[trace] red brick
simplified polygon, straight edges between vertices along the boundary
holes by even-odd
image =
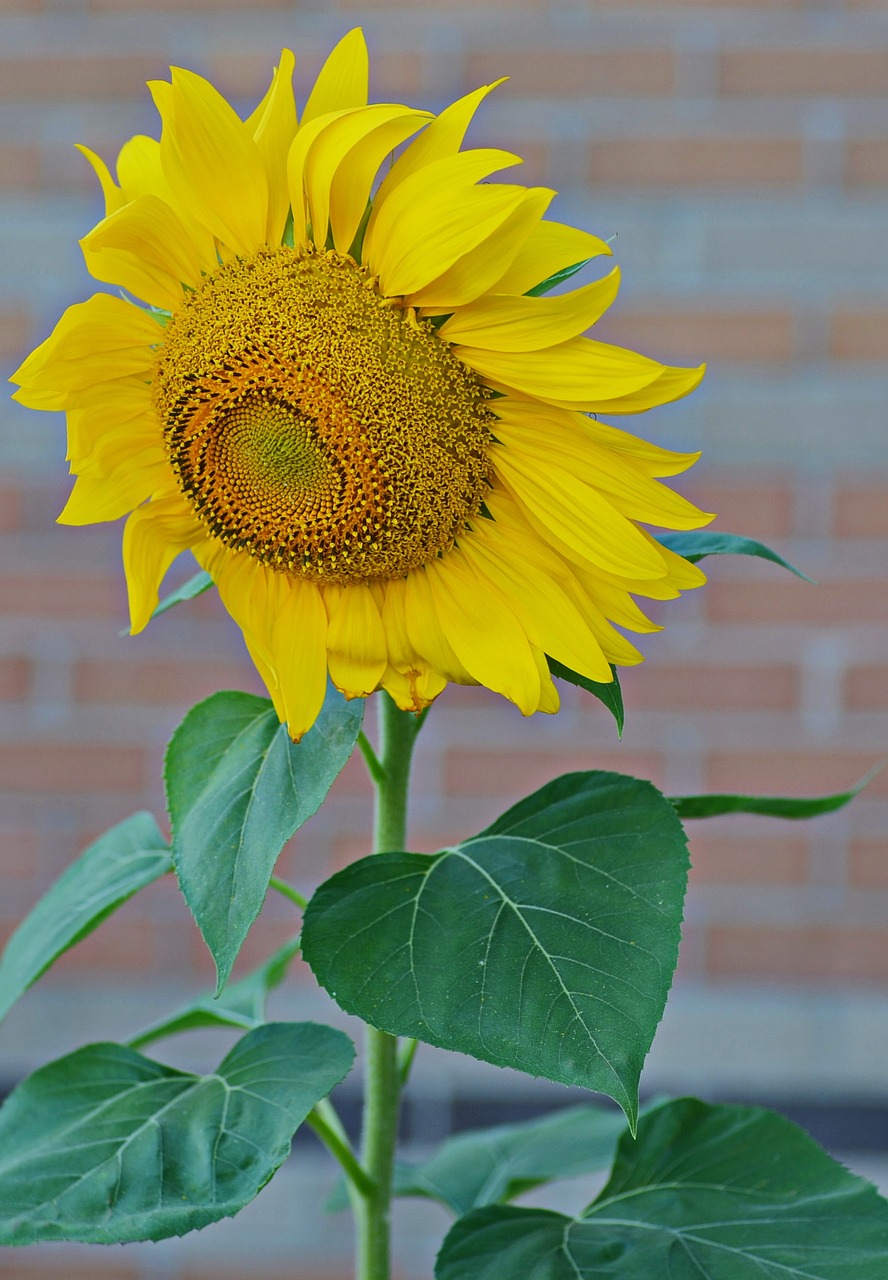
[[[8,656],[0,659],[0,700],[11,701],[18,701],[27,698],[31,689],[33,677],[33,665],[30,659],[24,656]]]
[[[159,953],[151,920],[135,917],[131,909],[126,917],[114,916],[107,919],[91,934],[62,956],[53,966],[53,974],[61,976],[88,971],[95,971],[118,974],[143,975],[151,971],[158,963]]]
[[[830,355],[834,358],[842,360],[878,361],[883,364],[888,358],[888,310],[874,307],[839,310],[834,313],[831,319],[829,347]]]
[[[761,581],[711,581],[703,593],[704,607],[712,621],[742,623],[765,622],[803,622],[825,625],[841,625],[888,622],[888,587],[881,581],[857,581],[806,583],[783,571],[780,580],[765,580],[763,568]]]
[[[856,187],[881,186],[888,184],[888,136],[852,139],[847,145],[845,163],[845,180],[848,185]]]
[[[145,95],[145,84],[147,80],[168,74],[168,61],[160,52],[155,55],[141,54],[81,55],[73,53],[63,56],[1,58],[0,63],[0,101],[10,101],[42,99],[55,100],[141,98]]]
[[[869,711],[888,710],[888,664],[857,665],[848,670],[845,677],[844,696],[845,706],[852,711]]]
[[[662,761],[658,753],[651,751],[618,750],[611,752],[577,750],[569,751],[556,749],[544,752],[527,750],[470,750],[454,749],[445,754],[443,790],[449,795],[464,796],[486,795],[505,798],[519,798],[564,773],[599,769],[628,774],[656,781],[662,774]]]
[[[754,138],[734,137],[692,136],[681,138],[629,138],[604,140],[592,143],[589,148],[588,179],[593,186],[670,187],[678,189],[699,186],[737,187],[784,186],[800,183],[803,172],[803,146],[799,138],[761,137]]]
[[[3,1280],[139,1280],[145,1273],[136,1265],[129,1266],[112,1260],[105,1261],[107,1251],[98,1245],[95,1250],[95,1260],[88,1263],[73,1261],[63,1253],[51,1258],[38,1249],[39,1257],[23,1257],[20,1249],[0,1249],[0,1263]]]
[[[0,789],[39,794],[56,792],[61,793],[137,791],[145,784],[147,757],[144,747],[124,745],[102,745],[80,742],[54,742],[0,743]]]
[[[784,10],[800,8],[806,0],[742,0],[742,8],[756,10]],[[682,0],[681,9],[707,9],[738,8],[738,0]],[[639,9],[666,10],[672,15],[676,9],[676,0],[631,0],[631,7]],[[628,8],[627,0],[596,0],[600,8]]]
[[[733,49],[721,54],[718,60],[718,84],[720,91],[727,94],[781,96],[802,95],[844,97],[883,95],[888,91],[888,53],[880,49],[848,48],[831,47],[782,49],[774,48]]]
[[[664,360],[684,360],[697,363],[703,360],[780,363],[791,359],[795,350],[795,321],[792,313],[783,310],[757,311],[727,309],[723,310],[689,311],[653,304],[626,311],[619,308],[596,326],[595,338],[640,350]]]
[[[426,60],[420,52],[402,50],[397,53],[374,52],[371,63],[372,90],[371,100],[402,100],[416,99],[424,90],[426,83]],[[231,53],[217,55],[210,63],[210,79],[224,94],[248,99],[261,97],[267,89],[275,59],[264,53]],[[297,87],[308,85],[314,77],[308,74],[300,58],[296,79]],[[243,0],[236,0],[235,7],[239,7]],[[319,60],[314,73],[321,67]],[[170,7],[178,7],[169,0]]]
[[[741,836],[706,836],[698,833],[698,824],[692,823],[688,829],[692,870],[690,883],[698,885],[757,885],[761,886],[798,885],[805,883],[808,873],[808,854],[804,837],[784,837],[756,838]]]
[[[790,664],[746,665],[687,665],[647,662],[640,667],[626,672],[622,680],[626,699],[633,710],[645,708],[680,711],[753,709],[788,710],[798,705],[799,671]]]
[[[853,840],[849,851],[848,870],[849,883],[854,887],[865,889],[888,889],[888,837],[858,837]]]
[[[256,1271],[251,1264],[249,1272],[249,1280],[352,1280],[353,1271],[320,1269],[312,1262],[307,1270],[296,1261],[281,1269]],[[179,1274],[182,1280],[244,1280],[244,1272],[242,1268],[233,1269],[221,1268],[215,1263],[203,1267],[193,1264],[185,1267]],[[408,1280],[407,1276],[402,1273],[397,1273],[392,1280]]]
[[[242,11],[244,7],[244,0],[88,0],[89,11],[102,13],[113,12],[172,12],[178,15],[193,13]],[[292,0],[250,0],[250,11],[287,9],[291,7]]]
[[[18,357],[24,353],[29,345],[31,333],[31,323],[29,318],[23,310],[0,312],[0,358]]]
[[[374,795],[374,790],[360,751],[356,749],[338,776],[331,789],[330,798],[363,796],[368,798]]]
[[[24,506],[22,489],[10,483],[0,485],[0,533],[16,532],[23,527]]]
[[[471,53],[467,60],[466,82],[473,85],[487,83],[503,75],[509,75],[509,93],[513,95],[538,95],[547,97],[648,96],[666,96],[674,93],[676,77],[675,54],[669,49],[589,49],[547,48],[530,51],[498,47],[494,49]]]
[[[708,971],[711,976],[721,978],[759,979],[771,983],[782,980],[798,980],[822,983],[837,982],[884,981],[888,976],[888,928],[873,926],[856,926],[812,925],[808,926],[721,925],[710,927],[707,941]]]
[[[39,841],[36,831],[30,828],[3,824],[0,828],[0,876],[16,879],[29,879],[34,876],[38,866],[39,852]]]
[[[73,670],[74,697],[77,701],[120,704],[143,705],[194,703],[222,689],[240,689],[261,694],[265,692],[249,661],[197,661],[185,659],[141,659],[134,653],[131,658],[113,659],[84,659],[75,663]]]
[[[44,0],[0,0],[0,13],[6,14],[19,13],[39,13],[44,11],[45,5]]]
[[[834,532],[840,537],[865,538],[877,538],[888,537],[888,477],[885,482],[878,484],[861,483],[840,487],[835,496],[835,517]]]
[[[723,480],[710,478],[695,470],[675,482],[687,496],[703,510],[717,513],[719,529],[762,539],[788,536],[793,532],[795,499],[791,484],[777,482],[770,476],[745,476],[741,473]]]
[[[763,750],[758,751],[716,750],[710,754],[707,767],[706,790],[718,793],[788,796],[819,796],[845,791],[862,779],[867,772],[880,762],[880,757],[874,753],[838,749],[809,751],[796,749],[783,751]],[[860,799],[875,799],[888,796],[888,770],[884,770],[871,781]]]
[[[4,613],[8,616],[71,618],[115,618],[123,625],[125,618],[125,593],[122,582],[122,575],[77,573],[73,574],[40,573],[36,571],[19,577],[11,575],[0,578],[0,598],[4,603]]]
[[[0,144],[0,191],[33,191],[38,187],[40,174],[39,154],[35,146],[10,143]]]

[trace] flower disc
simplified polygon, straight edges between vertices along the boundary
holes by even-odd
[[[489,411],[479,378],[458,361],[430,324],[380,296],[370,271],[336,252],[282,247],[228,262],[187,297],[170,322],[157,361],[154,394],[170,460],[186,498],[209,533],[234,550],[244,550],[268,566],[334,584],[401,577],[450,548],[468,519],[478,511],[489,480]]]

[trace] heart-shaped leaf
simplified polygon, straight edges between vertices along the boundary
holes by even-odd
[[[649,1280],[668,1276],[670,1280],[882,1280],[888,1273],[888,1205],[871,1185],[847,1172],[796,1126],[776,1114],[756,1108],[709,1106],[694,1099],[682,1099],[643,1115],[635,1142],[627,1134],[620,1142],[610,1182],[578,1219],[546,1211],[497,1206],[476,1210],[456,1223],[445,1240],[436,1266],[436,1280],[510,1280],[531,1275],[550,1280]]]
[[[96,1044],[81,1049],[38,1070],[17,1087],[0,1110],[0,1245],[65,1239],[97,1243],[155,1240],[182,1234],[234,1214],[255,1197],[289,1153],[293,1133],[310,1111],[349,1071],[355,1054],[350,1040],[340,1031],[314,1024],[271,1023],[250,1032],[228,1054],[214,1074],[200,1077],[166,1067],[118,1044]]]
[[[343,1009],[392,1034],[410,1036],[504,1066],[610,1094],[635,1121],[639,1072],[662,1012],[676,959],[687,867],[686,838],[672,806],[650,783],[611,773],[593,772],[560,777],[514,807],[478,836],[432,857],[398,852],[357,861],[320,887],[304,913],[303,953],[318,979]]]
[[[106,918],[139,890],[173,869],[171,855],[151,813],[138,812],[105,833],[64,871],[11,936],[0,962],[0,1019],[27,989],[64,952],[88,935]]]
[[[220,692],[192,708],[172,737],[166,753],[165,776],[176,870],[182,891],[216,963],[219,993],[227,979],[245,938],[262,905],[276,861],[285,842],[319,807],[352,752],[363,717],[364,700],[346,701],[331,684],[318,720],[298,744],[292,742],[268,699],[240,692]]]

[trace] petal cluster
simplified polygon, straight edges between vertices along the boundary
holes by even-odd
[[[160,117],[160,138],[134,137],[121,149],[114,176],[98,156],[82,147],[105,193],[106,217],[80,242],[92,277],[134,300],[103,291],[67,310],[53,333],[16,371],[17,399],[35,408],[67,411],[73,491],[60,519],[73,525],[127,517],[122,544],[134,632],[147,625],[171,561],[187,549],[212,576],[283,719],[297,738],[311,726],[322,704],[327,676],[350,698],[385,688],[402,708],[420,710],[450,682],[487,685],[528,713],[559,707],[547,657],[594,681],[609,682],[613,666],[642,660],[622,631],[656,631],[635,598],[669,599],[704,580],[699,570],[664,548],[646,528],[693,529],[711,519],[661,482],[696,460],[652,445],[600,420],[676,400],[697,386],[703,369],[676,369],[586,335],[618,293],[618,269],[564,293],[541,293],[539,285],[612,251],[590,233],[545,218],[555,192],[491,178],[521,163],[519,157],[496,149],[463,149],[465,131],[492,84],[463,97],[437,115],[398,104],[368,104],[368,59],[362,34],[354,30],[332,51],[298,117],[292,86],[294,55],[284,50],[263,101],[243,120],[207,81],[185,69],[149,86]],[[355,266],[379,303],[444,346],[485,401],[489,432],[483,502],[473,498],[455,538],[410,572],[342,581],[271,565],[207,530],[172,465],[156,386],[165,340],[193,293],[207,289],[229,263],[247,263],[282,246]]]

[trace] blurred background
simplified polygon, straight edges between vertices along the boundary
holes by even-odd
[[[566,693],[561,716],[524,721],[512,707],[481,691],[450,688],[435,706],[418,748],[411,846],[424,851],[479,829],[518,797],[566,769],[607,767],[651,778],[672,795],[713,789],[805,795],[846,789],[888,754],[888,253],[888,5],[885,0],[353,0],[0,0],[0,355],[8,373],[50,330],[64,307],[93,293],[75,242],[102,216],[96,184],[73,143],[86,142],[110,161],[132,133],[158,131],[144,83],[177,62],[207,75],[244,112],[262,95],[282,44],[295,48],[300,102],[328,50],[351,25],[363,24],[371,50],[371,97],[436,109],[482,82],[511,77],[484,105],[469,140],[526,156],[519,180],[560,190],[550,215],[611,238],[625,285],[595,335],[674,363],[710,362],[707,380],[692,398],[620,425],[704,458],[678,486],[720,518],[717,527],[763,539],[819,581],[814,587],[758,560],[709,560],[710,586],[662,609],[665,632],[642,641],[651,661],[623,678],[628,720],[622,743],[600,704]],[[644,1089],[773,1104],[798,1119],[856,1168],[882,1178],[888,1142],[888,769],[845,811],[801,825],[745,816],[690,824],[693,870],[679,975],[644,1078]],[[67,530],[53,524],[68,490],[62,417],[1,406],[0,570],[0,933],[4,939],[58,872],[106,827],[144,806],[163,815],[160,769],[164,743],[190,704],[220,688],[259,689],[238,635],[211,594],[174,611],[128,639],[117,526]],[[212,964],[172,882],[146,889],[44,977],[0,1027],[0,1088],[87,1040],[124,1037],[212,982]],[[310,1143],[297,1143],[295,1157],[245,1214],[179,1242],[105,1250],[64,1246],[0,1253],[5,1280],[237,1280],[343,1280],[349,1273],[347,1227],[318,1211],[333,1176]],[[406,1108],[405,1130],[416,1151],[456,1127],[527,1117],[577,1094],[423,1048]],[[305,891],[365,848],[371,795],[357,758],[346,768],[326,806],[285,851],[281,870]],[[400,1280],[428,1277],[445,1213],[416,1201],[399,1218]],[[339,1022],[307,969],[297,965],[274,1013]],[[151,1048],[159,1059],[202,1070],[217,1061],[226,1037],[194,1036]],[[291,934],[294,922],[279,901],[269,903],[245,950],[248,965]],[[588,1188],[566,1188],[545,1203],[579,1207]]]

